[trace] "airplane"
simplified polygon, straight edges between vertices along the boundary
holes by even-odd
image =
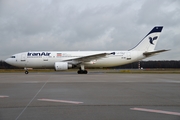
[[[71,68],[74,68],[79,67],[79,70],[76,72],[79,74],[86,74],[89,72],[84,68],[86,67],[91,68],[96,67],[113,67],[131,63],[137,61],[141,60],[148,57],[155,55],[162,52],[169,51],[167,50],[155,50],[155,47],[159,38],[161,32],[163,28],[163,26],[155,26],[136,46],[129,50],[125,51],[31,51],[19,53],[13,55],[9,58],[5,60],[5,62],[11,65],[18,67],[23,67],[25,71],[25,75],[26,74],[30,73],[27,71],[31,68],[54,68],[56,71],[61,70],[67,70]]]

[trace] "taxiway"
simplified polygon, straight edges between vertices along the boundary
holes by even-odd
[[[157,120],[161,119],[166,120],[176,120],[180,119],[180,74],[124,74],[102,73],[90,73],[86,75],[80,75],[69,72],[58,72],[44,73],[38,72],[40,73],[31,73],[27,75],[20,73],[0,73],[0,120],[11,120],[9,119],[18,120],[50,120],[48,119],[68,120],[120,120]]]

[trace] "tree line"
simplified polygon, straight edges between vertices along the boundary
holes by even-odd
[[[18,69],[18,67],[15,67],[10,65],[5,62],[6,61],[1,60],[0,63],[0,69]]]
[[[142,61],[136,62],[129,64],[116,67],[117,68],[125,68],[123,69],[128,68],[133,69],[142,68],[146,69],[150,68],[154,69],[159,68],[180,68],[180,61],[170,60],[171,61],[167,61],[163,60],[165,61]]]
[[[141,61],[132,63],[125,65],[114,67],[115,68],[127,69],[131,69],[144,68],[144,69],[149,68],[180,68],[180,61],[170,60],[172,61],[167,61],[163,60],[165,61]],[[0,62],[0,69],[23,69],[21,68],[15,67],[8,64],[2,60]]]

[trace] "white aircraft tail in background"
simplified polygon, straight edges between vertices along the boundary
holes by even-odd
[[[160,50],[156,51],[154,50],[158,40],[161,32],[163,28],[162,26],[155,26],[135,47],[130,50],[126,51],[33,51],[18,53],[13,55],[9,58],[5,60],[5,62],[11,65],[19,67],[23,67],[25,69],[25,73],[28,74],[28,68],[53,68],[56,70],[66,70],[70,68],[72,68],[79,67],[78,74],[87,74],[87,70],[85,70],[85,67],[91,67],[89,68],[98,67],[111,67],[118,66],[130,63],[141,60],[148,57],[156,54],[162,52],[169,51],[167,50]]]

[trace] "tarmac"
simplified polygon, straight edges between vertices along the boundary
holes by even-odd
[[[23,73],[0,73],[0,120],[180,120],[180,74],[121,74],[97,72],[91,72],[86,75],[80,75],[73,72],[50,72],[46,73],[40,72],[35,73],[29,73],[27,76]]]

